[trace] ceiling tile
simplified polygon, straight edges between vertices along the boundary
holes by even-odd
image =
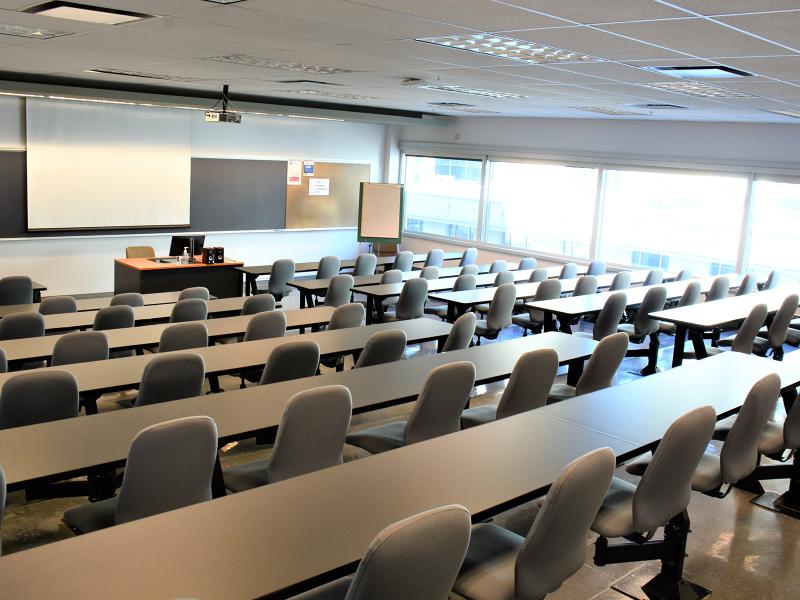
[[[760,36],[772,41],[788,46],[796,51],[800,46],[800,11],[795,12],[771,13],[718,18],[719,21]]]
[[[585,24],[654,19],[672,18],[686,16],[685,12],[651,0],[608,0],[598,1],[576,0],[507,0],[512,4],[520,6],[545,13],[549,15]]]
[[[800,80],[800,56],[793,56],[771,57],[741,58],[724,60],[724,64],[739,69],[758,75],[789,81]]]
[[[752,0],[726,0],[723,2],[719,0],[674,0],[673,4],[685,9],[690,10],[702,15],[734,14],[796,9],[800,9],[800,0],[759,0],[755,2]]]

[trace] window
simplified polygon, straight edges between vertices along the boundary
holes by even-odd
[[[750,269],[760,276],[764,276],[772,269],[781,270],[781,283],[796,283],[800,278],[800,260],[798,260],[798,231],[800,231],[800,183],[782,182],[757,179],[754,183],[753,199],[752,234],[750,248]]]
[[[486,223],[484,241],[492,243],[535,250],[551,254],[588,258],[591,243],[598,173],[596,169],[530,163],[489,161],[489,170]]]
[[[482,161],[415,156],[407,156],[405,166],[405,200],[406,230],[450,237],[472,240],[477,239],[477,230],[481,188]]]
[[[714,275],[735,271],[748,181],[747,177],[666,172],[607,170],[606,175],[600,246],[600,257],[612,263],[628,264],[641,268],[657,267],[674,271],[689,268],[696,275]]]

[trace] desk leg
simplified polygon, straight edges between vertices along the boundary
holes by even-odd
[[[373,324],[374,320],[373,313],[374,309],[374,305],[372,296],[368,295],[366,297],[366,317],[365,321],[367,325]]]
[[[445,342],[446,342],[447,336],[443,337],[439,337],[437,340],[437,353],[441,353],[443,350]]]
[[[248,295],[257,295],[257,276],[254,274],[246,274],[246,287],[249,292]]]
[[[377,321],[380,323],[384,322],[385,319],[383,303],[383,299],[375,297],[374,301],[374,305],[376,310],[377,317]]]
[[[678,324],[676,324],[674,348],[672,364],[673,368],[681,365],[684,357],[684,347],[686,340],[687,331],[685,326]]]
[[[303,309],[307,307],[307,294],[303,291],[301,289],[300,294],[300,309]]]
[[[567,384],[575,387],[583,372],[584,368],[584,359],[577,359],[570,362],[568,366]]]
[[[91,470],[88,474],[88,497],[91,502],[95,502],[101,500],[114,497],[116,489],[116,469],[109,467],[100,467]]]
[[[456,319],[456,305],[451,302],[447,302],[447,321],[450,323],[454,323]]]
[[[212,478],[212,498],[218,498],[226,496],[226,490],[224,482],[219,453],[218,451],[215,462]]]
[[[545,332],[557,331],[556,330],[555,315],[551,312],[547,311],[543,311],[543,319],[544,317],[543,328]]]
[[[656,332],[650,335],[650,342],[648,350],[648,363],[639,373],[643,375],[650,375],[658,372],[657,364],[658,352],[660,345],[660,336],[658,330]]]
[[[573,333],[571,328],[570,319],[567,315],[558,315],[559,330],[564,333],[569,334]]]
[[[689,334],[692,341],[696,357],[698,360],[702,359],[707,358],[708,354],[703,340],[703,331],[693,331]]]

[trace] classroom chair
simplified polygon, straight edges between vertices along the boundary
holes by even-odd
[[[478,275],[479,271],[478,265],[474,264],[463,265],[460,270],[459,275],[465,275],[469,274],[474,275]]]
[[[701,296],[701,283],[696,281],[688,283],[680,299],[674,305],[669,301],[665,303],[665,307],[680,307],[694,305],[700,302]],[[659,325],[659,331],[668,335],[674,335],[676,328],[674,323],[661,322]]]
[[[43,315],[60,314],[74,313],[77,312],[77,304],[74,298],[67,296],[53,296],[43,298],[39,306],[39,313]]]
[[[456,319],[440,351],[444,352],[465,349],[471,346],[475,330],[477,318],[473,312],[467,312]]]
[[[367,341],[356,362],[353,368],[359,368],[393,362],[402,359],[406,348],[407,341],[407,337],[404,331],[400,330],[387,330],[374,333]]]
[[[249,322],[242,341],[249,341],[269,339],[282,337],[286,334],[287,320],[284,312],[280,311],[270,311],[257,314]],[[263,368],[254,368],[239,372],[238,375],[241,379],[240,388],[246,388],[245,380],[256,384],[260,379]],[[210,376],[213,391],[219,391],[218,378]]]
[[[57,366],[109,359],[109,350],[108,339],[105,333],[98,331],[75,331],[63,335],[54,343],[50,366]]]
[[[17,375],[7,380],[0,391],[0,429],[7,429],[75,417],[79,415],[79,394],[77,381],[73,374],[63,371],[54,370],[52,371],[34,371]]]
[[[599,341],[616,333],[624,314],[627,303],[627,295],[623,292],[618,292],[610,295],[607,299],[597,316],[594,323],[592,333],[576,331],[574,335]]]
[[[320,348],[316,341],[297,341],[283,344],[274,348],[267,358],[260,380],[258,385],[263,385],[313,376],[317,374],[320,357]]]
[[[360,254],[356,259],[352,274],[354,277],[359,276],[367,276],[374,275],[377,267],[377,257],[375,254],[367,253],[365,254]]]
[[[465,275],[460,275],[455,279],[452,290],[453,292],[473,290],[476,289],[476,276],[471,274],[463,274]],[[437,316],[443,320],[447,319],[447,305],[436,305],[438,306],[425,307],[423,311],[427,314],[431,314]]]
[[[193,397],[202,395],[205,373],[204,359],[198,355],[186,352],[157,356],[146,364],[140,383],[137,397],[131,405],[136,407]]]
[[[726,276],[720,276],[715,278],[709,290],[706,294],[706,302],[714,301],[726,298],[728,296],[730,289],[730,279]]]
[[[440,249],[431,249],[428,253],[425,260],[424,267],[433,267],[440,268],[443,266],[444,258],[444,251]]]
[[[691,269],[681,269],[678,273],[674,280],[675,281],[684,281],[688,280],[692,278],[692,273]]]
[[[354,281],[353,277],[348,274],[335,275],[330,280],[325,295],[324,306],[339,307],[350,303]]]
[[[419,277],[406,281],[397,300],[394,310],[385,312],[384,315],[384,321],[392,321],[405,320],[419,318],[424,316],[424,308],[427,297],[428,289],[428,283],[426,279]]]
[[[200,322],[187,322],[185,323],[178,323],[165,328],[161,333],[158,351],[160,353],[206,347],[208,346],[208,331],[206,325]]]
[[[337,307],[331,317],[327,326],[327,330],[334,330],[361,326],[365,323],[366,312],[363,304],[359,303],[349,303],[344,305]]]
[[[758,291],[757,282],[757,277],[753,274],[746,274],[743,278],[737,289],[736,296],[740,296],[752,293]]]
[[[783,345],[787,340],[790,322],[792,321],[800,300],[797,294],[791,294],[785,298],[775,315],[768,328],[762,328],[759,332],[759,336],[755,338],[753,348],[753,353],[762,356],[766,356],[771,352],[774,360],[782,360],[784,355]]]
[[[510,271],[503,271],[497,273],[493,283],[493,287],[499,287],[505,284],[515,284],[515,279],[514,274]],[[487,314],[490,307],[490,303],[483,303],[472,307],[473,311],[483,314]],[[515,300],[515,306],[516,304],[516,298]]]
[[[271,271],[268,282],[268,287],[267,291],[274,297],[276,301],[281,301],[283,297],[290,294],[295,289],[287,284],[294,280],[295,270],[295,264],[293,260],[289,259],[279,259],[272,264]]]
[[[142,294],[135,292],[130,292],[126,293],[115,294],[111,299],[109,305],[110,306],[126,305],[132,307],[140,307],[146,305]]]
[[[538,262],[536,258],[532,257],[524,257],[519,263],[518,270],[531,270],[535,269]]]
[[[747,354],[751,354],[754,349],[755,340],[759,330],[766,320],[768,313],[768,308],[766,304],[762,303],[754,306],[739,328],[738,332],[733,336],[720,340],[718,347],[710,346],[706,346],[706,353],[710,356],[724,352],[723,347],[730,346],[732,351]],[[684,352],[684,359],[696,359],[697,355],[691,342],[687,342],[687,346]]]
[[[777,270],[772,270],[768,275],[764,284],[763,285],[762,290],[768,290],[773,289],[779,286],[780,282],[780,274]]]
[[[624,323],[618,326],[618,331],[623,332],[629,337],[629,341],[634,344],[642,344],[649,335],[650,343],[648,348],[643,350],[633,349],[627,352],[627,356],[648,356],[648,365],[641,370],[642,375],[656,373],[657,354],[659,346],[659,321],[650,317],[650,314],[663,310],[666,300],[667,291],[663,286],[657,285],[649,288],[642,301],[632,323]]]
[[[574,279],[577,277],[577,273],[578,269],[575,263],[570,262],[565,264],[563,266],[559,276],[559,280]]]
[[[547,280],[549,277],[549,271],[545,268],[535,268],[532,272],[528,279],[528,283],[538,283]]]
[[[594,260],[590,262],[587,268],[586,275],[598,276],[605,274],[607,266],[605,261],[599,260]]]
[[[95,315],[92,329],[95,331],[100,331],[112,329],[130,328],[135,326],[135,314],[133,308],[126,304],[119,304],[99,309]]]
[[[614,384],[614,377],[624,358],[628,347],[628,338],[625,333],[619,332],[610,335],[600,340],[587,362],[584,370],[574,387],[565,383],[557,383],[550,389],[548,402],[560,401],[610,387]]]
[[[258,314],[263,312],[274,311],[276,308],[276,302],[275,297],[268,293],[264,293],[246,298],[240,313],[241,316]]]
[[[631,282],[631,273],[628,271],[620,271],[613,276],[612,282],[609,288],[609,291],[617,291],[624,290],[630,288]]]
[[[402,272],[411,272],[413,265],[413,253],[409,251],[400,251],[396,256],[394,262],[392,266],[392,270],[398,270]]]
[[[512,317],[512,323],[523,328],[523,337],[528,335],[528,331],[537,333],[542,331],[544,324],[544,312],[526,308],[527,314],[518,315]],[[548,279],[541,282],[537,288],[533,300],[536,302],[555,299],[559,298],[561,293],[561,284],[560,280],[554,279]]]
[[[8,340],[44,336],[45,332],[45,324],[43,316],[39,313],[29,312],[13,313],[0,319],[0,340]]]
[[[477,340],[477,345],[481,344],[481,338],[492,339],[497,339],[501,331],[512,324],[512,314],[516,297],[516,286],[512,283],[505,283],[496,288],[494,295],[487,312],[485,320],[478,320],[476,324],[475,333]]]
[[[130,246],[125,249],[126,254],[126,258],[130,259],[137,258],[155,258],[155,251],[153,247],[149,246]]]
[[[650,286],[659,285],[663,283],[664,279],[664,275],[663,270],[659,269],[651,269],[648,273],[642,285],[645,286]]]
[[[433,266],[426,266],[421,269],[420,273],[420,277],[429,280],[434,280],[439,279],[440,274],[439,267]]]
[[[33,304],[33,285],[30,277],[24,276],[7,276],[0,279],[0,305]]]
[[[341,262],[338,256],[324,256],[319,260],[316,279],[329,279],[339,274],[341,266]]]
[[[598,281],[596,277],[592,275],[584,275],[579,277],[572,294],[574,296],[579,296],[595,294],[597,291],[598,285]]]
[[[208,302],[210,298],[210,292],[207,287],[200,286],[196,286],[183,289],[179,294],[178,301],[194,298],[198,298]]]
[[[471,247],[465,249],[462,254],[459,264],[459,266],[463,266],[470,265],[476,263],[478,256],[478,252],[477,248]]]
[[[504,260],[496,260],[491,263],[488,273],[497,273],[509,270],[508,269],[507,262]]]
[[[200,298],[181,299],[173,306],[169,322],[172,323],[177,323],[206,320],[208,317],[208,305],[206,301]]]

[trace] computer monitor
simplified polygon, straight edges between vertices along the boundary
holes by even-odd
[[[190,254],[192,253],[192,244],[191,240],[194,240],[194,244],[193,251],[195,255],[200,254],[204,245],[205,237],[203,234],[198,236],[172,236],[170,245],[169,256],[179,256],[183,255],[184,248],[188,246]]]

